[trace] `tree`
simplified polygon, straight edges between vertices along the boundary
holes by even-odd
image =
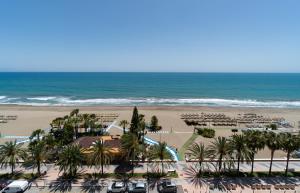
[[[124,134],[126,135],[122,135],[121,142],[122,149],[125,154],[127,160],[131,160],[132,164],[134,163],[134,162],[137,158],[140,152],[141,146],[141,145],[138,139],[138,136],[134,135],[136,134],[128,133]]]
[[[238,135],[234,134],[236,135],[231,136],[230,143],[230,151],[236,156],[237,162],[237,172],[238,174],[240,169],[240,165],[241,161],[243,164],[244,160],[249,160],[251,156],[252,151],[251,150],[247,145],[246,141],[246,137],[243,135]]]
[[[245,132],[245,137],[247,146],[251,149],[251,157],[250,155],[251,163],[251,174],[253,174],[254,167],[254,163],[255,155],[259,150],[264,149],[265,145],[265,138],[263,133],[259,131],[254,131],[250,130]]]
[[[190,153],[190,158],[194,159],[198,161],[199,167],[198,174],[200,175],[202,173],[203,163],[204,159],[208,157],[208,152],[203,143],[194,143],[188,148],[188,152]]]
[[[281,148],[281,144],[279,135],[275,134],[277,133],[271,132],[269,132],[265,134],[266,140],[266,144],[269,149],[270,149],[271,153],[271,157],[269,171],[269,175],[271,175],[273,160],[275,151],[280,149]]]
[[[55,128],[60,129],[61,129],[63,125],[65,120],[63,119],[65,118],[59,117],[57,118],[55,118],[50,124],[50,125],[52,129],[57,129]]]
[[[156,116],[152,116],[150,126],[151,130],[157,130],[158,128],[158,120]]]
[[[143,144],[141,144],[138,138],[138,136],[133,133],[127,133],[123,135],[122,134],[121,142],[122,152],[123,152],[126,159],[127,160],[131,161],[131,164],[134,165],[138,159],[139,155],[143,149]],[[134,168],[133,166],[132,173],[133,174],[134,172]]]
[[[71,111],[70,114],[71,117],[75,117],[73,116],[77,117],[79,113],[79,109],[75,109]]]
[[[11,141],[7,142],[6,142],[2,145],[0,145],[0,157],[1,167],[5,167],[10,166],[11,168],[11,174],[13,174],[16,163],[20,161],[20,160],[24,160],[26,157],[27,156],[24,150],[24,149],[21,148],[22,145],[21,144],[17,144],[15,140],[14,142]]]
[[[41,164],[45,161],[47,160],[49,154],[48,154],[45,142],[41,141],[38,142],[33,144],[29,146],[28,150],[30,153],[30,155],[28,161],[35,169],[36,167],[39,175],[41,174]]]
[[[290,133],[286,133],[281,135],[282,148],[287,154],[287,158],[285,174],[287,177],[287,175],[289,164],[290,157],[292,152],[298,150],[300,147],[300,141],[299,136],[291,135]]]
[[[62,172],[63,170],[64,174],[66,174],[72,177],[76,176],[78,169],[78,168],[82,166],[84,159],[83,153],[82,155],[79,145],[67,145],[59,155],[59,160],[58,158],[57,164],[59,167],[59,171]]]
[[[78,137],[78,132],[79,124],[81,121],[81,117],[77,116],[73,116],[69,118],[68,123],[70,126],[71,124],[74,130],[74,138],[77,139]]]
[[[101,173],[103,176],[104,170],[104,165],[106,165],[110,164],[111,160],[111,151],[110,153],[109,148],[105,147],[103,141],[101,140],[97,140],[99,141],[96,141],[92,148],[93,153],[91,154],[90,161],[91,164],[97,166],[95,167],[101,166]]]
[[[135,133],[137,136],[137,134],[139,131],[140,118],[137,107],[134,107],[134,108],[131,121],[130,127],[130,131],[131,133]]]
[[[220,137],[220,136],[214,140],[208,148],[208,153],[212,158],[213,159],[217,158],[218,162],[218,171],[221,172],[223,160],[224,158],[228,158],[230,154],[230,147],[228,141],[225,137]]]
[[[121,120],[119,125],[122,127],[123,127],[123,134],[127,133],[126,132],[126,128],[129,124],[127,120]]]
[[[167,149],[167,144],[164,142],[159,142],[159,143],[152,146],[150,146],[149,155],[149,160],[160,160],[162,172],[163,175],[164,173],[164,161],[167,160],[171,161],[173,160],[173,156],[172,155]],[[169,163],[168,161],[167,163]]]
[[[30,137],[30,140],[36,139],[34,140],[40,141],[41,140],[41,136],[45,134],[45,131],[41,129],[36,129],[38,130],[33,131]]]

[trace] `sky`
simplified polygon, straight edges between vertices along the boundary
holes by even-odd
[[[49,1],[33,0],[1,0],[0,5],[0,71],[49,71],[54,72],[61,71],[138,72],[300,72],[300,0],[151,0],[53,0]]]

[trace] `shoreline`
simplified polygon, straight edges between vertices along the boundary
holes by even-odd
[[[132,109],[136,106],[139,108],[137,109],[146,110],[225,110],[223,109],[230,110],[238,110],[245,111],[256,110],[277,111],[282,112],[282,110],[295,111],[299,111],[300,113],[300,108],[278,107],[243,107],[221,106],[196,106],[182,105],[174,106],[170,105],[128,105],[124,106],[120,105],[97,105],[85,106],[75,105],[49,106],[40,106],[26,105],[4,104],[0,104],[0,110],[10,109],[29,110],[27,109],[35,110],[51,109],[49,110],[61,109],[65,110],[76,109],[76,108],[86,110],[127,110]]]

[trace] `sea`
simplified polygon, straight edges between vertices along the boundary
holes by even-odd
[[[265,73],[111,73],[107,72],[75,73],[24,73],[0,72],[0,104],[5,105],[11,104],[16,105],[45,106],[155,106],[209,106],[232,107],[262,107],[285,108],[300,108],[300,74],[294,73],[285,74]]]

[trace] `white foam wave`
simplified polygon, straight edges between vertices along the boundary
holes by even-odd
[[[164,106],[168,105],[173,106],[213,106],[236,107],[263,107],[286,108],[300,108],[300,101],[265,101],[249,100],[229,99],[207,98],[106,98],[84,99],[75,99],[71,97],[61,97],[53,96],[43,97],[19,98],[11,98],[3,96],[0,96],[0,104],[13,104],[20,105],[43,106],[81,106],[104,105],[159,105]]]
[[[31,97],[26,99],[31,100],[35,100],[46,101],[55,99],[57,97]]]

